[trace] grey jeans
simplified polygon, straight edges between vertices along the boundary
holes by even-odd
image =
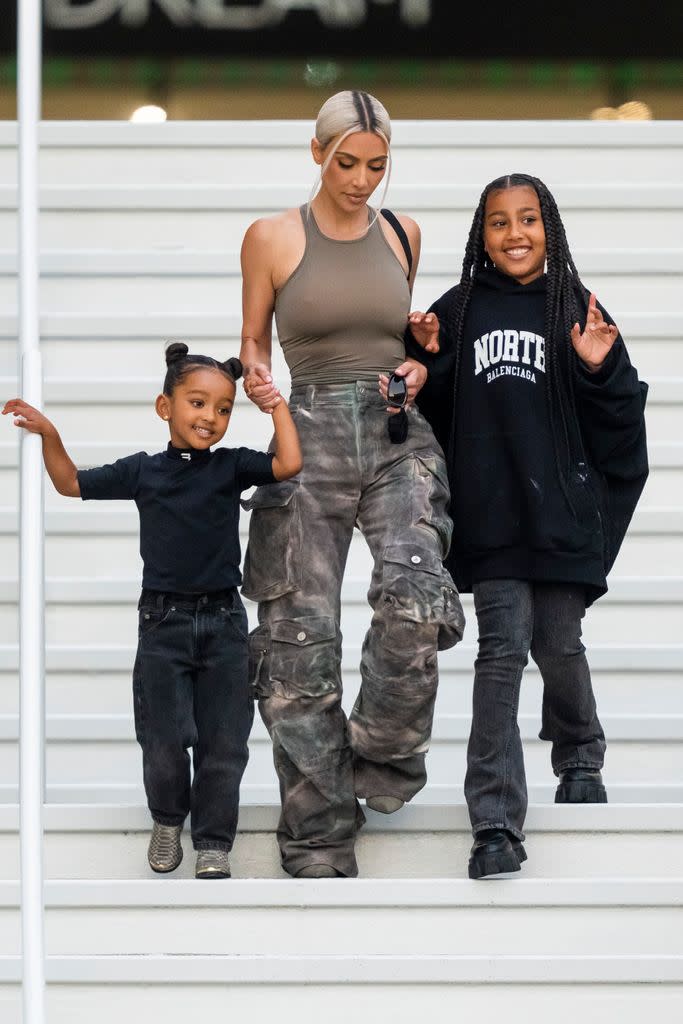
[[[475,668],[472,723],[468,747],[465,791],[473,832],[502,827],[522,839],[527,805],[527,792],[522,746],[517,719],[521,679],[530,652],[543,678],[542,726],[539,738],[552,742],[551,761],[555,774],[571,767],[601,769],[607,744],[597,715],[589,668],[581,638],[581,621],[585,612],[585,591],[581,585],[503,579],[475,583],[473,591],[479,631],[479,648]]]
[[[449,546],[452,524],[447,514],[448,488],[444,458],[425,419],[411,409],[407,442],[393,445],[388,436],[386,407],[374,382],[360,381],[348,385],[307,387],[292,393],[290,405],[302,442],[304,468],[296,479],[259,488],[245,506],[253,510],[242,592],[259,603],[259,625],[250,638],[250,672],[262,717],[272,738],[282,803],[278,835],[284,869],[293,875],[309,864],[326,863],[347,877],[358,874],[353,840],[364,819],[356,798],[385,794],[409,801],[426,783],[425,756],[429,744],[438,677],[437,650],[452,646],[461,638],[464,622],[457,590],[441,562]],[[364,535],[375,562],[367,598],[374,612],[362,649],[360,691],[348,722],[342,709],[340,591],[354,526]]]

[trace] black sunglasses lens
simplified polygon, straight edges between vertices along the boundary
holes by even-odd
[[[387,387],[387,398],[390,405],[397,407],[402,407],[405,403],[407,396],[407,386],[404,378],[392,374],[389,379]]]
[[[399,412],[388,416],[388,430],[390,441],[395,444],[400,444],[406,441],[408,434],[408,417],[403,409]]]

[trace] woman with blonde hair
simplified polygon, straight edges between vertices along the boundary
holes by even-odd
[[[420,248],[420,230],[412,218],[370,208],[367,201],[390,171],[391,123],[382,103],[362,91],[344,91],[330,98],[321,108],[310,149],[320,170],[319,188],[308,204],[254,222],[245,234],[242,252],[244,321],[241,353],[247,396],[266,412],[281,400],[270,376],[272,316],[292,379],[290,408],[300,434],[305,466],[295,479],[258,488],[248,505],[252,511],[243,593],[259,603],[259,624],[250,637],[251,674],[261,713],[272,739],[283,805],[278,834],[284,870],[296,877],[356,876],[355,836],[364,819],[357,797],[384,814],[397,810],[426,784],[425,755],[429,745],[437,683],[437,650],[453,646],[462,636],[463,616],[454,583],[442,564],[451,536],[444,457],[430,429],[412,402],[427,376],[421,364],[406,359],[403,339]],[[364,535],[375,562],[368,597],[374,615],[362,647],[360,690],[348,722],[342,709],[340,607],[342,578],[354,526]],[[378,388],[392,373],[397,405],[405,383],[405,408],[391,417]]]

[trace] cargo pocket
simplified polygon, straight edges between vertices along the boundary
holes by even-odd
[[[434,625],[438,627],[437,642],[438,649],[443,650],[452,647],[461,639],[464,628],[464,617],[456,588],[450,576],[436,553],[415,543],[408,543],[386,546],[383,558],[383,600],[392,607],[392,614],[405,623]]]
[[[289,619],[274,620],[270,623],[272,643],[270,674],[272,690],[284,697],[292,698],[307,697],[321,697],[340,688],[337,649],[337,632],[335,620],[330,616],[303,616]]]
[[[430,450],[414,452],[415,470],[411,494],[412,510],[412,522],[414,526],[435,530],[440,542],[442,557],[446,556],[450,547],[453,525],[448,513],[450,494],[445,460],[441,454]]]
[[[250,498],[241,502],[242,507],[251,513],[248,548],[245,556],[242,591],[243,595],[255,601],[268,601],[298,589],[300,584],[301,564],[301,525],[297,498],[299,483],[295,479],[259,487]]]

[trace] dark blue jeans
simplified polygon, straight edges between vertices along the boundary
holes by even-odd
[[[164,825],[181,825],[191,811],[191,831],[194,848],[230,850],[236,833],[240,782],[249,757],[247,743],[255,711],[248,680],[246,612],[236,589],[202,595],[163,594],[143,589],[139,605],[139,638],[133,678],[136,736],[142,748],[144,784],[152,819]],[[189,747],[193,753],[193,779],[190,770]]]
[[[555,775],[571,767],[601,769],[607,744],[598,718],[589,669],[581,639],[581,621],[585,612],[585,592],[583,586],[571,584],[539,583],[505,579],[479,582],[472,587],[479,631],[479,648],[475,668],[472,724],[468,748],[465,793],[474,834],[488,828],[504,828],[523,840],[523,827],[528,802],[522,745],[517,720],[521,678],[530,652],[539,669],[544,683],[540,739],[552,742],[551,762]]]

